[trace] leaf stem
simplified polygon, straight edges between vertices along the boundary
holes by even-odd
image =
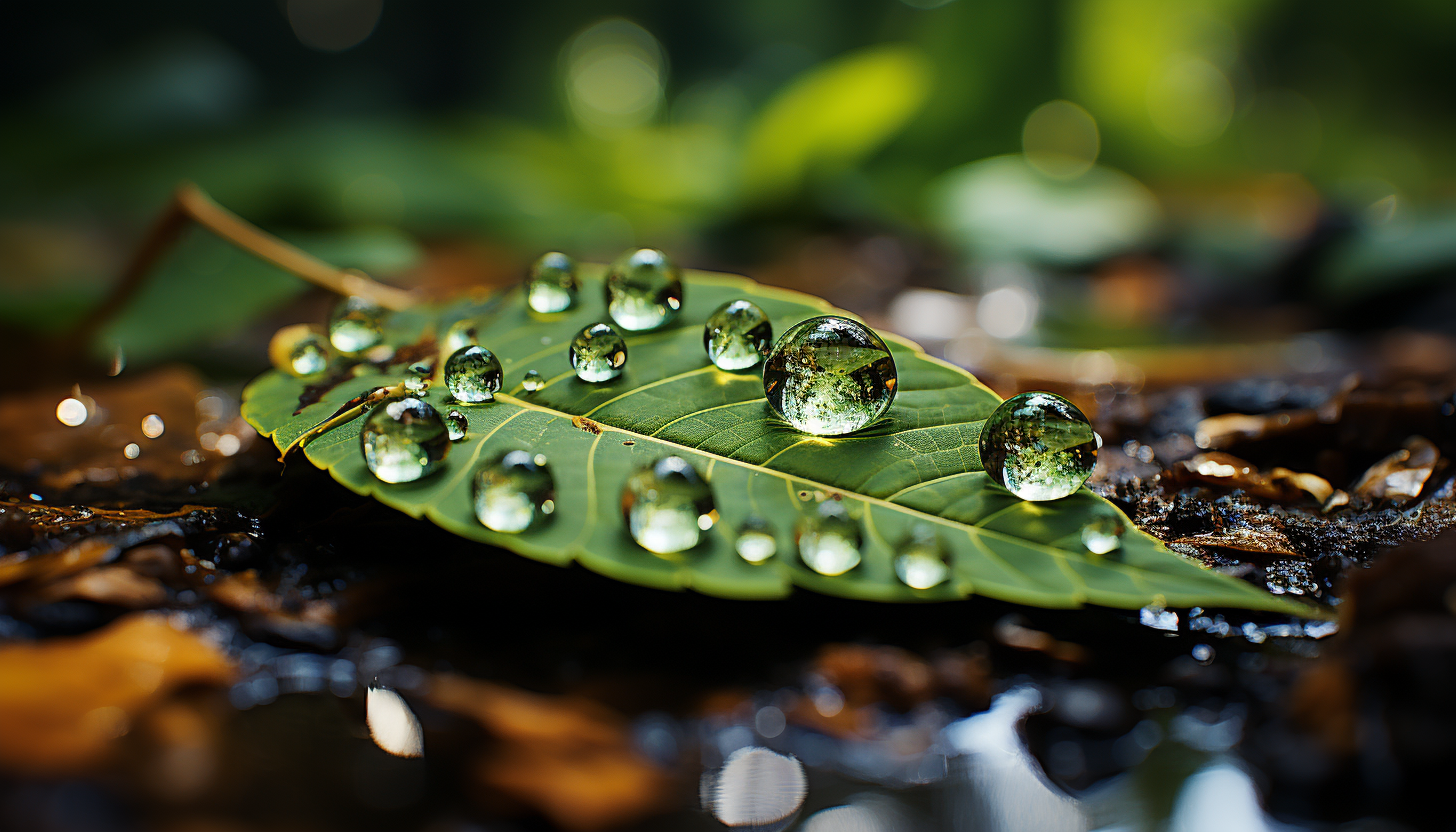
[[[288,444],[282,451],[279,458],[279,462],[285,462],[288,456],[295,451],[303,449],[307,444],[336,427],[350,422],[386,399],[408,395],[410,391],[406,387],[404,381],[391,386],[377,388],[366,395],[354,398],[344,404],[332,416],[301,434]]]
[[[196,185],[184,181],[175,190],[171,199],[145,235],[107,297],[72,330],[68,337],[72,343],[89,344],[99,330],[139,292],[157,263],[177,241],[190,222],[194,222],[245,252],[293,274],[308,282],[338,294],[362,297],[390,310],[404,309],[415,303],[412,293],[375,281],[360,271],[339,269],[260,229],[218,204]]]

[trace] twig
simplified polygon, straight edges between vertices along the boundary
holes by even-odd
[[[156,264],[178,239],[190,220],[246,252],[314,284],[339,294],[364,297],[390,310],[404,309],[413,304],[415,298],[409,292],[377,282],[358,270],[341,270],[314,257],[251,224],[219,205],[193,183],[183,183],[175,189],[171,200],[143,239],[107,298],[80,322],[68,336],[72,343],[89,344],[101,327],[135,296]]]

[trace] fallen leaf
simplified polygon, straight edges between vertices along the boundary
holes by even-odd
[[[1392,453],[1370,467],[1351,490],[1351,496],[1368,504],[1387,499],[1396,506],[1403,505],[1418,496],[1440,460],[1440,452],[1432,442],[1420,436],[1413,436],[1406,440],[1403,448]]]

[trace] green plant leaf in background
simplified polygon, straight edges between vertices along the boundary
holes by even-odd
[[[852,167],[898,132],[923,103],[930,89],[931,73],[928,61],[916,46],[889,44],[862,49],[812,69],[776,94],[748,128],[743,168],[746,197],[768,201],[796,192],[806,179]]]
[[[1185,560],[1127,523],[1107,502],[1086,490],[1052,503],[1023,502],[969,467],[972,422],[986,418],[1001,400],[968,373],[925,354],[909,341],[887,335],[899,369],[900,392],[886,420],[856,435],[828,438],[799,434],[770,414],[757,373],[726,373],[709,364],[702,349],[702,322],[715,307],[732,298],[749,298],[767,311],[778,333],[809,317],[835,311],[821,300],[726,275],[688,272],[684,313],[669,329],[629,336],[629,357],[623,376],[604,384],[581,383],[568,367],[567,345],[579,328],[602,318],[600,267],[582,266],[582,303],[551,321],[529,315],[518,290],[444,307],[417,307],[394,314],[386,337],[395,345],[411,344],[465,316],[478,321],[480,339],[503,363],[506,385],[492,404],[455,406],[438,383],[425,396],[441,412],[457,406],[469,417],[469,435],[450,449],[442,471],[415,483],[389,486],[366,469],[357,440],[361,419],[331,430],[306,446],[305,455],[350,489],[461,535],[560,566],[575,562],[622,581],[735,598],[777,598],[797,586],[832,595],[886,601],[949,600],[973,594],[1046,607],[1104,606],[1133,609],[1151,604],[1243,607],[1309,614],[1302,606]],[[712,485],[720,520],[697,547],[678,556],[657,556],[637,546],[627,531],[619,508],[622,484],[634,470],[670,453],[687,458]],[[494,533],[478,523],[472,509],[472,474],[484,459],[512,447],[545,454],[554,473],[556,510],[542,526],[518,535]],[[269,370],[246,390],[243,415],[282,449],[351,398],[403,377],[371,373],[349,379],[295,415],[306,381]],[[796,555],[795,527],[825,499],[839,499],[863,529],[862,564],[844,575],[829,578],[807,569]],[[896,579],[893,557],[907,538],[931,529],[951,562],[952,578],[931,590],[913,590]],[[1113,512],[1126,526],[1123,546],[1113,557],[1092,556],[1081,545],[1080,529],[1097,512]],[[778,554],[762,565],[749,564],[734,551],[735,532],[751,515],[770,522]],[[527,394],[519,382],[529,369],[549,380],[545,388]]]

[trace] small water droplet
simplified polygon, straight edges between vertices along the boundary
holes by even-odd
[[[367,467],[380,480],[390,483],[403,483],[415,481],[438,470],[442,464],[449,447],[448,429],[439,413],[430,405],[412,396],[388,401],[375,407],[365,419],[360,434],[360,442]]]
[[[984,423],[979,442],[981,459],[988,476],[1024,500],[1041,501],[1058,499],[1076,492],[1091,474],[1097,458],[1095,434],[1087,419],[1072,403],[1057,395],[1045,392],[1027,392],[1012,397],[1001,404]]]
[[[735,544],[736,552],[747,562],[756,564],[764,562],[776,554],[777,544],[772,527],[765,519],[750,516],[739,528]]]
[[[143,435],[150,439],[156,439],[163,435],[165,428],[164,420],[157,414],[153,413],[144,417],[141,422],[141,428]]]
[[[328,329],[330,341],[334,348],[346,354],[354,354],[378,345],[383,336],[383,322],[386,314],[384,309],[371,301],[359,297],[351,296],[338,303],[330,318]]]
[[[622,510],[632,537],[645,549],[658,554],[669,554],[685,551],[697,545],[703,532],[712,528],[717,518],[711,487],[686,460],[676,456],[668,456],[638,470],[624,484],[622,495]]]
[[[820,316],[799,323],[783,334],[771,349],[765,361],[763,373],[765,396],[776,413],[798,430],[810,434],[828,436],[845,434],[864,428],[882,417],[890,407],[897,390],[896,364],[882,339],[863,324],[839,316]]]
[[[315,375],[324,371],[327,367],[331,356],[329,341],[322,329],[308,324],[296,324],[280,328],[271,338],[268,349],[270,361],[274,367],[293,376],[302,377]]]
[[[643,248],[627,252],[614,263],[607,273],[605,283],[605,296],[610,318],[627,331],[641,331],[655,329],[674,319],[680,311],[683,301],[683,286],[678,268],[660,250]]]
[[[478,344],[479,322],[473,318],[465,318],[455,322],[448,327],[440,340],[440,353],[442,357],[447,357],[464,347]]]
[[[126,459],[137,459],[140,454],[140,446],[136,443],[128,443],[123,450],[123,454]]]
[[[624,339],[610,324],[596,323],[582,329],[573,340],[569,352],[570,363],[581,380],[593,383],[607,381],[620,376],[627,360],[627,351]]]
[[[537,259],[530,269],[526,280],[526,296],[528,307],[535,312],[545,314],[561,312],[572,308],[576,303],[578,288],[575,262],[568,256],[559,252],[548,252]]]
[[[533,369],[527,371],[524,375],[522,381],[522,386],[525,392],[537,392],[545,386],[545,381],[542,375],[537,371]]]
[[[1206,665],[1212,663],[1215,653],[1214,648],[1207,644],[1195,644],[1191,651],[1192,657],[1201,664]]]
[[[744,370],[756,366],[768,352],[772,342],[772,326],[764,310],[747,300],[739,299],[722,304],[707,319],[704,330],[704,346],[710,360],[718,368],[728,371]]]
[[[56,408],[56,417],[62,424],[72,427],[81,426],[87,419],[89,414],[86,405],[78,399],[73,397],[69,397],[62,400]]]
[[[445,419],[448,438],[452,441],[458,441],[462,439],[466,436],[468,429],[468,419],[462,412],[456,409],[452,409],[446,414]]]
[[[831,577],[841,575],[857,566],[861,559],[860,545],[861,535],[859,523],[850,516],[848,511],[839,501],[828,500],[819,504],[816,510],[802,517],[797,532],[800,558],[809,568],[820,574]]]
[[[1106,555],[1115,551],[1121,547],[1125,527],[1120,517],[1108,512],[1099,512],[1082,527],[1081,540],[1084,547],[1090,552],[1097,555]]]
[[[474,478],[474,507],[477,519],[490,530],[505,533],[519,533],[532,527],[554,512],[554,483],[545,456],[521,450],[508,450],[497,455],[477,469]]]
[[[463,347],[450,356],[444,367],[444,382],[457,402],[469,404],[493,401],[495,392],[500,391],[503,374],[500,362],[492,352],[481,346],[472,345]]]
[[[909,540],[904,544],[894,560],[894,569],[901,582],[913,589],[922,590],[930,589],[943,583],[950,577],[950,565],[946,554],[933,529],[920,525],[914,529]]]

